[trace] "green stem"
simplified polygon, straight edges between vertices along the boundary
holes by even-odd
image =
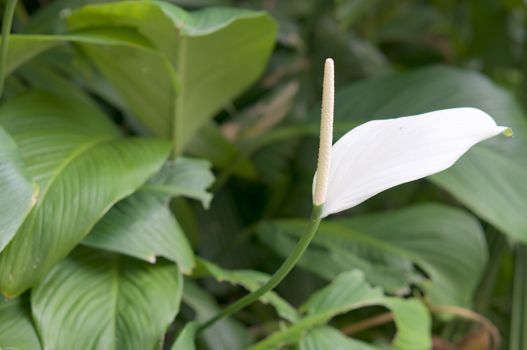
[[[525,270],[525,267],[527,263],[527,245],[519,244],[516,250],[513,287],[512,312],[510,331],[509,350],[524,350],[527,343],[527,311],[527,274]]]
[[[4,82],[6,74],[6,68],[8,48],[9,35],[11,30],[12,22],[16,6],[17,0],[8,0],[5,7],[2,25],[2,40],[0,44],[0,98],[3,92]]]
[[[508,251],[507,238],[502,234],[492,229],[490,229],[487,234],[487,239],[490,247],[489,262],[484,275],[485,276],[478,289],[475,299],[475,303],[476,311],[482,314],[487,313],[489,304],[496,286],[496,282],[499,274],[503,255]]]
[[[262,296],[276,287],[287,275],[293,268],[300,259],[317,232],[321,219],[321,212],[322,206],[314,206],[309,224],[307,227],[305,232],[289,256],[280,267],[264,285],[230,305],[200,326],[198,332],[201,332],[205,330],[216,322],[235,313],[259,299]]]

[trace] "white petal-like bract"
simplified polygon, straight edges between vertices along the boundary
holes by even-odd
[[[468,150],[477,143],[501,133],[508,128],[498,126],[488,114],[475,108],[453,108],[412,116],[391,119],[370,121],[351,130],[334,144],[332,150],[332,162],[329,177],[329,184],[326,201],[323,206],[322,217],[348,209],[389,188],[437,173],[450,167]]]

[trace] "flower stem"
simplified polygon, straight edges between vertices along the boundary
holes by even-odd
[[[12,22],[16,6],[17,0],[7,0],[6,5],[4,9],[4,14],[2,24],[2,40],[0,44],[0,97],[2,96],[6,71],[7,57],[8,49],[9,35],[11,30]]]
[[[321,219],[321,212],[322,206],[318,206],[314,205],[310,221],[304,233],[291,253],[280,267],[264,285],[242,298],[227,307],[219,313],[207,321],[199,327],[198,332],[201,332],[205,330],[216,322],[235,313],[259,299],[262,296],[276,287],[288,274],[300,259],[315,235],[318,229]]]

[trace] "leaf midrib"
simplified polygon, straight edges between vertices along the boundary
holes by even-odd
[[[111,290],[112,308],[112,313],[111,317],[112,317],[111,321],[112,329],[111,333],[113,346],[112,349],[117,349],[117,325],[118,305],[119,283],[119,258],[118,254],[112,254],[112,265],[111,276],[112,282],[111,280],[112,286]]]
[[[81,146],[76,149],[67,157],[60,163],[56,170],[52,175],[43,189],[41,193],[38,194],[37,203],[33,207],[26,217],[26,219],[30,217],[31,214],[39,210],[45,200],[46,195],[61,173],[71,164],[89,149],[93,148],[98,145],[111,140],[115,138],[115,136],[106,136],[108,137],[93,140]],[[29,231],[33,231],[34,225],[36,224],[36,220],[30,220],[30,226]]]
[[[181,30],[178,34],[180,42],[175,70],[177,75],[178,75],[180,84],[179,91],[176,91],[176,86],[173,87],[175,95],[174,104],[175,102],[174,114],[172,122],[172,133],[173,153],[176,157],[181,151],[179,148],[181,147],[179,139],[179,131],[182,129],[181,124],[182,115],[184,108],[184,102],[186,94],[186,72],[184,68],[186,66],[187,50],[187,39],[185,35],[184,36]]]
[[[65,158],[58,165],[58,166],[49,179],[44,187],[41,187],[41,191],[38,196],[37,202],[32,211],[37,210],[42,204],[47,194],[56,181],[69,165],[79,158],[89,150],[105,142],[112,141],[115,137],[114,135],[109,136],[102,138],[95,139],[91,141],[86,143],[75,149]]]

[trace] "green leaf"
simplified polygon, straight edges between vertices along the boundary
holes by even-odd
[[[307,333],[302,339],[300,343],[300,350],[321,350],[336,349],[371,350],[378,350],[378,348],[372,346],[357,340],[347,337],[342,333],[331,327],[317,327],[307,332]]]
[[[0,127],[0,191],[2,198],[0,205],[0,251],[2,251],[12,238],[35,202],[38,191],[38,187],[32,181],[25,168],[19,153],[18,147],[8,134]]]
[[[343,121],[373,119],[417,114],[433,110],[457,107],[475,107],[483,110],[493,116],[499,125],[509,126],[513,129],[515,137],[511,139],[497,138],[483,143],[475,147],[459,160],[453,167],[446,171],[431,177],[431,181],[441,186],[478,215],[514,239],[527,242],[527,200],[527,186],[522,185],[527,177],[527,159],[524,152],[527,147],[527,123],[526,114],[513,96],[478,73],[448,67],[432,67],[363,82],[352,85],[338,93],[336,100],[335,121]]]
[[[411,207],[399,211],[359,216],[349,219],[328,220],[323,221],[316,236],[299,265],[330,281],[339,273],[354,268],[363,270],[369,282],[382,286],[392,292],[405,292],[411,284],[416,283],[422,288],[433,303],[466,306],[471,304],[472,296],[479,282],[487,262],[487,248],[481,228],[474,218],[460,210],[440,205],[427,204]],[[306,220],[284,220],[266,223],[259,228],[261,239],[282,255],[288,254],[305,228]],[[413,264],[417,265],[427,275],[420,277]]]
[[[161,256],[177,263],[183,273],[190,273],[195,265],[193,251],[184,233],[168,207],[168,200],[161,196],[141,190],[131,196],[126,198],[115,205],[97,224],[89,235],[84,239],[83,244],[94,247],[124,254],[152,263],[156,263],[156,257]]]
[[[43,6],[39,7],[37,11],[31,14],[30,21],[21,28],[21,31],[25,33],[60,33],[66,30],[63,17],[64,13],[83,6],[89,4],[116,1],[120,0],[56,0]]]
[[[9,49],[6,66],[6,74],[10,74],[29,61],[40,54],[59,45],[71,42],[87,43],[97,45],[101,47],[109,47],[118,46],[133,47],[137,50],[143,50],[139,54],[143,54],[146,60],[149,53],[154,56],[157,56],[160,61],[164,59],[160,54],[148,48],[148,44],[144,39],[132,31],[115,29],[105,35],[65,35],[27,35],[13,34],[9,36]]]
[[[138,119],[158,135],[171,136],[175,143],[176,152],[180,152],[193,136],[212,116],[255,81],[263,71],[274,44],[276,25],[270,17],[263,12],[223,8],[212,8],[189,13],[169,3],[157,1],[139,2],[126,1],[118,3],[88,6],[74,12],[67,20],[71,29],[77,31],[104,27],[133,28],[153,44],[154,48],[163,53],[170,63],[171,69],[161,69],[134,54],[133,50],[102,50],[92,45],[81,46],[101,71],[121,93]],[[139,74],[128,74],[131,70]]]
[[[56,263],[67,255],[86,235],[115,202],[132,193],[159,169],[168,155],[169,147],[168,142],[152,139],[122,138],[114,125],[92,104],[85,100],[73,98],[66,100],[35,91],[6,102],[0,109],[0,126],[10,133],[18,145],[29,174],[39,184],[40,192],[36,203],[13,239],[0,255],[0,289],[6,296],[15,296],[37,283]]]
[[[226,270],[217,265],[203,259],[199,259],[198,264],[199,274],[204,272],[214,277],[219,282],[227,282],[236,285],[240,285],[250,291],[253,291],[257,289],[267,281],[271,277],[268,275],[257,271],[247,270]],[[281,317],[291,322],[297,321],[299,316],[295,308],[294,308],[286,301],[279,296],[274,292],[269,292],[260,298],[261,302],[272,305]]]
[[[183,196],[195,199],[200,200],[205,208],[208,208],[213,195],[205,190],[210,187],[214,181],[214,176],[210,169],[210,163],[204,160],[185,158],[179,158],[174,162],[167,162],[162,169],[144,186],[144,190],[166,195],[173,197]]]
[[[273,349],[280,345],[300,342],[305,331],[324,324],[337,315],[348,312],[365,306],[382,305],[390,309],[394,315],[394,321],[398,330],[392,345],[394,350],[405,350],[409,349],[422,350],[428,350],[431,346],[431,320],[427,310],[419,299],[400,299],[385,297],[380,288],[373,288],[365,282],[363,273],[357,271],[349,271],[338,276],[331,284],[315,293],[301,308],[306,311],[306,316],[291,326],[275,333],[248,349],[252,350]]]
[[[85,247],[80,247],[51,271],[43,282],[33,289],[31,300],[33,315],[44,349],[159,349],[165,332],[178,312],[182,296],[183,280],[176,266],[168,262],[159,262],[154,265],[130,258]]]
[[[213,350],[245,350],[251,340],[251,336],[241,324],[231,319],[227,318],[219,321],[207,329],[200,335],[206,344],[208,349]],[[202,289],[195,283],[185,280],[183,300],[195,313],[195,320],[200,323],[207,321],[221,310],[212,296]]]
[[[129,255],[152,263],[156,262],[156,256],[161,256],[177,263],[183,273],[190,274],[195,264],[192,249],[183,231],[171,212],[169,202],[172,197],[185,196],[201,200],[204,206],[208,206],[212,195],[205,190],[213,183],[214,177],[207,161],[181,158],[174,162],[167,162],[161,170],[148,181],[139,191],[119,202],[99,221],[93,230],[82,243],[86,245]]]
[[[229,141],[225,137],[213,121],[204,125],[191,141],[189,141],[187,152],[196,157],[209,159],[216,168],[224,170],[233,167],[233,162],[235,166],[232,172],[236,175],[244,178],[253,179],[257,178],[257,170],[250,160],[243,156],[242,151]]]
[[[177,338],[176,341],[171,348],[171,350],[196,350],[195,342],[195,338],[198,326],[196,322],[188,322],[185,326]]]
[[[6,68],[6,75],[10,74],[20,66],[39,54],[63,42],[52,36],[42,35],[10,35],[8,42],[9,42],[9,47]]]
[[[31,312],[27,298],[23,297],[8,301],[4,301],[0,300],[0,349],[38,350],[42,349],[38,336],[31,319]]]

